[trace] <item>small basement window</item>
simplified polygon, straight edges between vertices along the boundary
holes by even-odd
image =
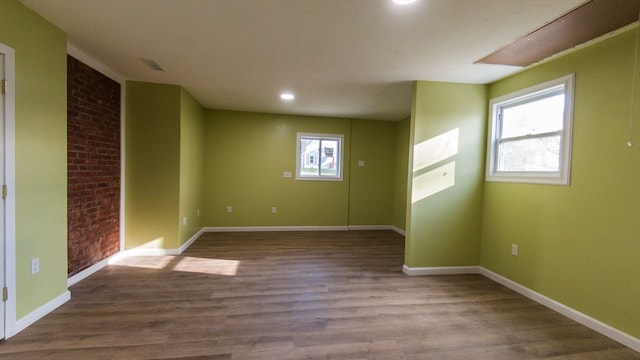
[[[489,133],[487,156],[487,181],[536,183],[568,185],[570,181],[571,140],[573,113],[573,104],[574,74],[490,100],[490,115],[491,125]]]
[[[297,133],[296,168],[296,180],[321,180],[342,181],[342,164],[343,152],[342,147],[344,135],[330,134],[302,133]]]

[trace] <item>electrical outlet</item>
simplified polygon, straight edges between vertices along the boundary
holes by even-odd
[[[512,256],[518,256],[518,252],[519,250],[518,245],[514,244],[512,244],[511,248],[511,252]]]
[[[232,213],[232,207],[231,206],[227,206],[227,213]]]
[[[197,217],[200,217],[200,209],[197,209]]]
[[[277,207],[272,207],[271,210],[272,213],[275,214],[277,213]]]
[[[185,215],[182,220],[182,225],[185,226],[187,225],[187,218]]]
[[[36,258],[31,260],[31,273],[32,275],[38,273],[39,271],[39,258]]]

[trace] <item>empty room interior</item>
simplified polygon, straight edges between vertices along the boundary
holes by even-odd
[[[384,359],[640,359],[640,0],[54,0],[0,0],[0,72],[2,76],[0,176],[3,180],[1,267],[0,358],[23,359],[49,358]]]

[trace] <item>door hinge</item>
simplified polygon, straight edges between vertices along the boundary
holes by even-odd
[[[8,289],[7,287],[3,287],[2,293],[2,297],[3,301],[7,301],[8,299]]]
[[[8,81],[6,80],[2,80],[1,89],[2,87],[2,94],[6,94],[8,90],[7,91],[8,87]]]
[[[7,198],[8,192],[7,185],[2,185],[2,199],[6,199]]]

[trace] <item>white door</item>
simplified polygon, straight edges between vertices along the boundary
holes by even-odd
[[[0,43],[0,80],[2,80],[0,88],[0,339],[10,337],[15,334],[15,239],[15,146],[14,140],[15,126],[15,50]]]
[[[6,268],[5,253],[6,255],[5,226],[6,199],[5,174],[5,141],[6,105],[6,93],[7,87],[6,82],[7,80],[5,62],[5,54],[0,52],[0,81],[1,79],[0,98],[0,183],[2,187],[2,198],[0,206],[0,279],[2,287],[2,298],[0,302],[0,338],[5,338],[6,301],[5,297],[6,291]]]

